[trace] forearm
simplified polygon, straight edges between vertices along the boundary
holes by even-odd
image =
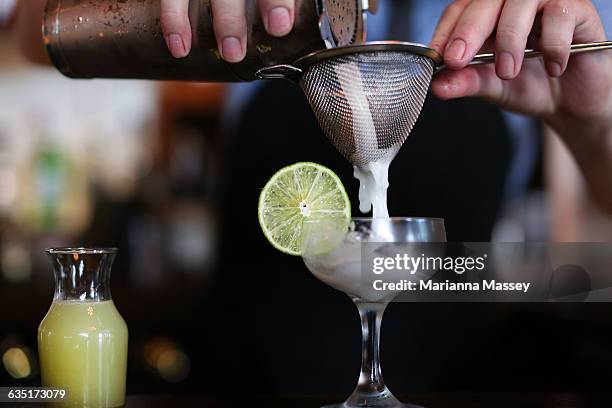
[[[17,1],[17,6],[11,28],[14,40],[24,55],[32,62],[43,64],[49,64],[50,62],[44,46],[42,34],[42,21],[46,0],[31,0],[23,1]]]
[[[612,214],[612,117],[605,123],[585,123],[581,126],[575,126],[555,127],[561,138],[574,156],[578,165],[581,170],[590,193],[595,202],[608,214]]]

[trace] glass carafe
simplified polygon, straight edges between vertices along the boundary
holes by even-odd
[[[127,362],[128,330],[126,324],[113,303],[110,291],[110,272],[117,250],[102,248],[57,248],[46,251],[53,264],[55,291],[50,309],[38,328],[38,344],[43,387],[64,388],[68,390],[68,404],[64,403],[58,406],[67,407],[110,408],[124,406]]]

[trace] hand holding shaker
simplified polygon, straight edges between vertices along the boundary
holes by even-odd
[[[124,406],[125,396],[128,338],[128,330],[126,324],[113,303],[110,291],[110,272],[117,250],[98,248],[59,248],[46,250],[52,263],[55,281],[55,293],[50,309],[38,328],[38,346],[43,386],[67,390],[67,402],[56,403],[58,407],[114,408]]]
[[[44,40],[51,59],[57,68],[69,78],[127,78],[173,80],[187,80],[219,82],[255,81],[255,73],[265,67],[293,62],[303,56],[322,49],[348,45],[364,41],[365,12],[369,8],[375,9],[375,0],[296,0],[294,29],[286,36],[279,38],[267,35],[256,0],[246,0],[247,36],[248,46],[246,58],[242,62],[235,64],[227,63],[222,59],[218,50],[212,23],[211,0],[190,0],[189,15],[193,37],[191,54],[183,59],[174,59],[168,50],[162,34],[160,18],[160,0],[48,0],[43,27]]]

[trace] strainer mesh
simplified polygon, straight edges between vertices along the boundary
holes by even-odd
[[[374,51],[357,53],[335,57],[313,64],[306,69],[301,79],[301,86],[324,132],[337,149],[353,164],[361,167],[395,154],[409,135],[421,112],[435,68],[434,61],[427,57],[406,52],[388,51]]]

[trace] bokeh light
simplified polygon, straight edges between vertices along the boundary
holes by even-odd
[[[167,381],[172,382],[180,382],[188,377],[190,369],[190,361],[185,353],[177,349],[170,349],[161,353],[157,361],[157,369],[160,376]]]
[[[25,348],[13,347],[5,351],[2,357],[3,364],[7,372],[15,379],[21,379],[29,377],[32,373],[32,367],[28,356],[28,352]]]
[[[174,341],[164,337],[155,337],[144,344],[144,357],[147,365],[156,370],[160,377],[166,381],[171,382],[179,382],[185,380],[189,375],[191,364],[189,357],[177,345]]]
[[[19,241],[13,241],[7,240],[0,252],[0,264],[4,273],[4,278],[13,283],[18,283],[26,281],[30,278],[32,266],[31,264],[29,251],[25,244]]]

